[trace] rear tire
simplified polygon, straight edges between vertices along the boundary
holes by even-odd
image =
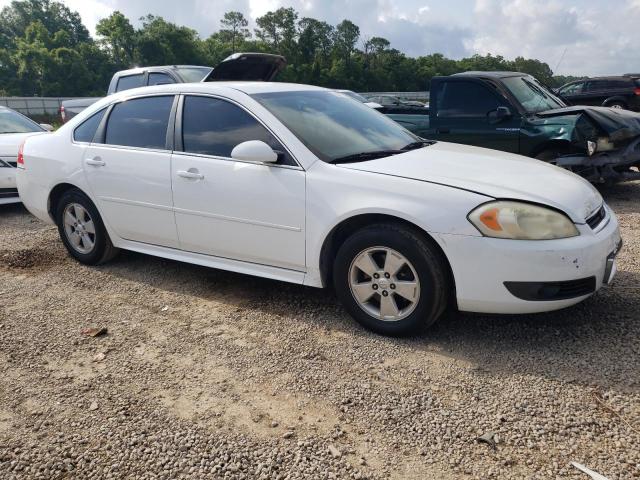
[[[56,221],[61,239],[71,256],[83,264],[94,265],[104,263],[112,259],[119,253],[119,249],[113,246],[95,205],[80,189],[71,189],[64,193],[61,197],[56,208]]]
[[[363,326],[377,333],[394,336],[401,336],[420,333],[437,321],[447,306],[451,283],[447,264],[440,251],[419,232],[403,226],[385,223],[368,226],[354,233],[340,246],[334,262],[333,279],[337,296],[351,316]]]
[[[619,109],[624,109],[624,110],[628,109],[628,107],[625,102],[619,101],[613,101],[603,105],[610,108]]]

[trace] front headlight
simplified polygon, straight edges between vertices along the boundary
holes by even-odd
[[[470,213],[468,217],[472,224],[485,236],[496,238],[524,240],[542,240],[566,238],[578,236],[579,232],[573,222],[564,214],[552,209],[528,203],[513,201],[496,201],[479,206]]]

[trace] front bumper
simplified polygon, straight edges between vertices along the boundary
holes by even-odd
[[[576,237],[558,240],[536,241],[509,240],[446,234],[434,235],[449,259],[455,280],[458,308],[462,311],[485,313],[512,314],[544,312],[564,308],[580,302],[611,281],[615,275],[615,259],[610,256],[618,250],[621,240],[617,218],[607,207],[607,217],[594,231],[587,225],[578,225],[581,234]],[[556,297],[540,298],[525,300],[511,293],[505,283],[536,283],[556,287],[563,284]],[[578,290],[576,281],[582,281],[581,288],[586,288],[586,280],[593,278],[593,288]],[[567,295],[568,289],[572,289],[577,296]],[[556,292],[548,289],[544,292]]]
[[[562,156],[557,159],[557,165],[575,171],[592,183],[601,184],[610,184],[625,181],[640,180],[640,171],[636,172],[628,169],[635,166],[640,167],[640,136],[632,141],[623,149],[614,150],[606,152],[596,153],[591,156],[576,154]]]
[[[16,184],[16,169],[12,167],[0,167],[0,205],[20,202]]]

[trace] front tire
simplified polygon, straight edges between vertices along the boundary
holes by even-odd
[[[420,333],[437,321],[446,307],[451,284],[446,263],[440,251],[420,233],[412,229],[393,224],[376,224],[359,230],[348,238],[339,249],[334,262],[333,277],[336,294],[352,317],[366,328],[383,335],[400,336]]]
[[[56,210],[56,221],[61,239],[70,255],[83,264],[95,265],[107,262],[116,256],[119,250],[113,246],[95,205],[80,189],[72,189],[64,193],[58,203]]]

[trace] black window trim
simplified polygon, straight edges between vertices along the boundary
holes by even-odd
[[[144,151],[170,153],[174,152],[174,141],[175,121],[178,102],[179,94],[172,92],[159,93],[155,92],[154,93],[137,95],[119,99],[108,105],[106,108],[107,109],[97,130],[91,145],[112,148],[140,151]],[[128,101],[145,98],[154,97],[168,97],[173,96],[174,98],[168,121],[165,143],[165,148],[161,149],[109,144],[105,143],[106,137],[106,131],[109,119],[114,107],[119,104]]]
[[[184,151],[182,132],[182,122],[184,106],[184,98],[187,96],[196,96],[212,98],[228,102],[240,108],[253,118],[269,132],[282,146],[297,165],[287,165],[266,163],[261,164],[270,167],[291,169],[304,171],[304,169],[299,161],[287,146],[276,133],[263,122],[250,110],[245,106],[230,98],[215,94],[193,92],[184,92],[179,94],[180,97],[175,114],[174,121],[174,154],[184,156],[191,156],[236,162],[257,165],[262,165],[258,163],[240,160],[229,157],[189,152]]]

